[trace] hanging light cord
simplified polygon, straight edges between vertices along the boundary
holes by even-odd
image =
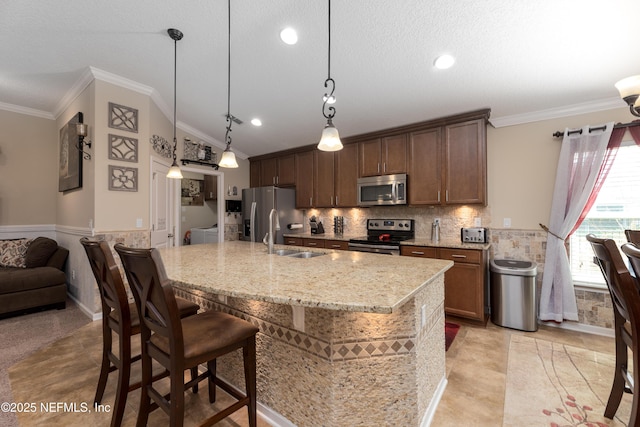
[[[335,109],[332,105],[327,107],[328,102],[333,99],[335,88],[335,81],[331,78],[330,74],[331,48],[331,0],[328,0],[328,76],[324,84],[324,87],[327,88],[331,87],[330,92],[324,94],[324,101],[322,109],[323,116],[330,121],[335,115]]]
[[[176,113],[177,109],[177,42],[178,38],[174,38],[174,106],[173,129],[173,159],[176,164],[176,149],[177,145],[176,130],[177,117]]]
[[[227,121],[227,125],[225,137],[225,141],[228,149],[231,143],[231,137],[230,135],[232,123],[232,117],[230,113],[230,66],[231,56],[230,52],[231,22],[231,13],[230,8],[231,0],[228,0],[228,82],[227,113],[226,119]]]

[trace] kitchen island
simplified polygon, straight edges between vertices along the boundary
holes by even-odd
[[[453,265],[452,261],[404,257],[396,257],[347,251],[313,250],[324,255],[306,259],[268,254],[263,243],[229,242],[163,249],[161,253],[167,274],[174,282],[177,294],[197,302],[204,308],[225,311],[252,322],[260,328],[257,341],[258,363],[258,401],[286,419],[274,418],[277,424],[287,424],[286,420],[298,426],[371,425],[392,425],[415,426],[428,424],[446,383],[444,344],[444,272]],[[218,372],[234,384],[243,385],[241,358],[236,354],[223,357],[218,364]],[[276,249],[292,249],[277,244]]]

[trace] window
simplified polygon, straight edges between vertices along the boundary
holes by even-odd
[[[623,141],[617,154],[612,167],[593,206],[582,224],[570,238],[570,265],[574,283],[587,286],[600,287],[606,287],[602,274],[598,266],[593,263],[593,251],[589,243],[586,239],[586,235],[591,233],[599,237],[614,239],[619,246],[626,242],[624,229],[640,229],[640,163],[640,148],[632,141]]]

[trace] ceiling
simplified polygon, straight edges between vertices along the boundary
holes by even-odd
[[[624,106],[613,84],[621,78],[640,73],[640,59],[637,32],[640,4],[639,0],[545,0],[521,2],[510,0],[333,0],[332,5],[331,75],[336,83],[335,125],[343,137],[488,107],[492,109],[491,122],[497,126]],[[212,145],[223,147],[227,101],[227,2],[223,0],[109,0],[66,0],[62,2],[31,0],[0,0],[0,107],[56,117],[87,72],[132,82],[150,88],[157,103],[172,119],[174,42],[167,34],[167,28],[179,28],[185,36],[177,45],[177,114],[179,126]],[[245,123],[233,126],[233,147],[242,158],[318,142],[325,120],[322,114],[322,98],[327,71],[327,2],[322,0],[233,0],[231,7],[231,113]],[[449,70],[434,69],[433,60],[442,53],[454,54],[457,63]],[[299,42],[293,46],[282,43],[278,33],[288,25],[298,30]],[[248,122],[258,116],[264,125],[256,128]]]

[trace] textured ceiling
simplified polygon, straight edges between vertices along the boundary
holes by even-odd
[[[507,124],[565,111],[606,109],[624,106],[612,84],[627,75],[640,74],[637,32],[640,0],[540,0],[532,3],[507,0],[332,0],[332,76],[336,82],[337,110],[334,123],[343,137],[487,107],[491,108],[494,123]],[[70,93],[91,67],[152,88],[155,98],[170,116],[173,103],[173,42],[166,33],[167,28],[178,28],[186,35],[178,44],[178,124],[217,146],[224,138],[227,91],[227,2],[223,0],[160,1],[156,0],[68,0],[62,1],[0,0],[0,108],[22,107],[56,117]],[[233,147],[243,155],[256,155],[317,142],[325,122],[321,111],[327,68],[327,1],[315,0],[233,0],[231,7],[231,113],[246,123],[233,126]],[[279,40],[279,31],[287,25],[298,29],[299,43],[290,47]],[[442,53],[454,54],[458,62],[449,70],[435,70],[433,60]],[[248,123],[253,116],[261,118],[264,126],[257,128]]]

